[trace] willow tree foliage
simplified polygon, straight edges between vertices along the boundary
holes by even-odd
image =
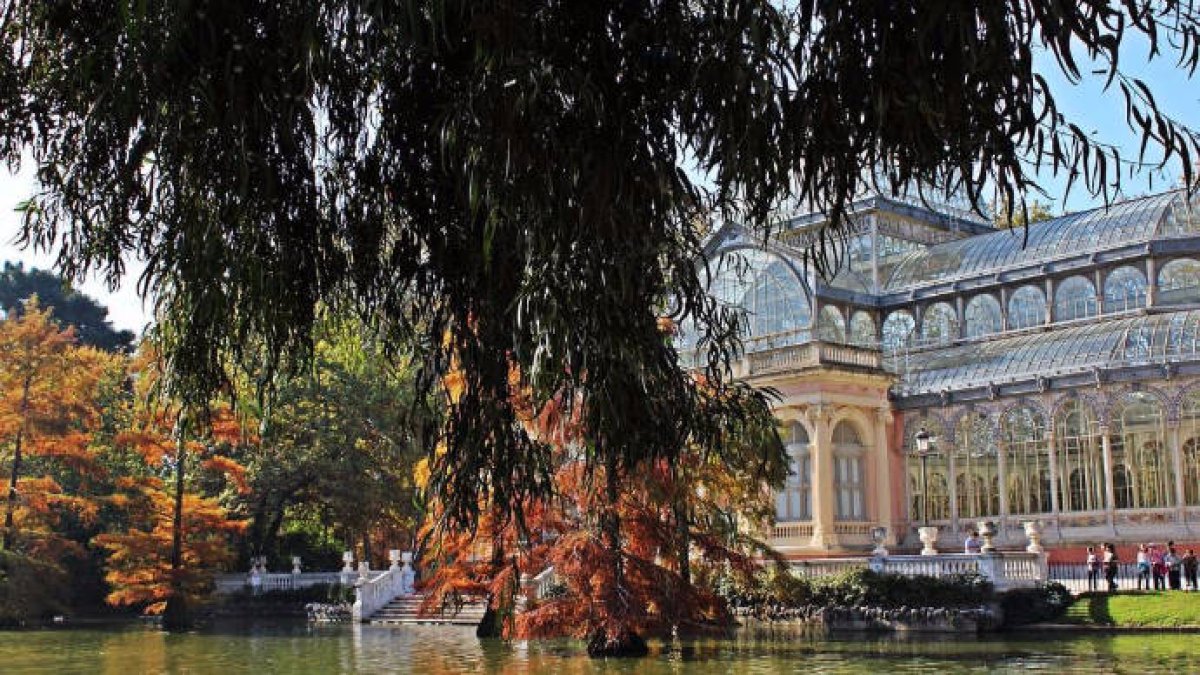
[[[513,387],[528,387],[542,401],[556,394],[583,406],[591,466],[631,469],[644,460],[672,458],[688,440],[719,450],[729,419],[766,413],[764,398],[730,381],[727,368],[742,321],[706,295],[698,223],[716,214],[763,227],[780,200],[802,200],[825,210],[838,229],[847,203],[867,183],[940,185],[980,202],[993,185],[1007,203],[1017,204],[1038,169],[1060,170],[1098,194],[1120,185],[1132,161],[1177,162],[1188,182],[1200,139],[1159,110],[1149,88],[1120,71],[1120,45],[1135,34],[1191,72],[1200,58],[1200,22],[1191,1],[1026,0],[955,2],[679,0],[586,3],[545,0],[263,1],[0,0],[0,153],[11,165],[30,152],[41,188],[26,210],[25,239],[58,250],[60,267],[74,279],[96,270],[117,282],[131,253],[148,260],[141,287],[157,291],[161,339],[183,392],[200,401],[228,381],[227,365],[242,358],[289,365],[309,356],[316,306],[346,303],[385,328],[393,343],[415,338],[425,346],[426,383],[436,383],[453,361],[465,374],[465,391],[450,409],[435,477],[453,521],[472,521],[489,490],[500,504],[517,504],[551,484],[550,452],[514,423]],[[1138,157],[1125,157],[1061,115],[1047,82],[1033,69],[1036,49],[1046,49],[1070,79],[1103,77],[1146,143]],[[664,314],[699,325],[708,370],[702,384],[687,376],[655,323]],[[719,411],[698,404],[701,385],[725,393]],[[708,178],[702,183],[682,168],[691,162]]]

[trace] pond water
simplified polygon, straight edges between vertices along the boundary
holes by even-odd
[[[1200,636],[1183,634],[1101,635],[1059,634],[1027,634],[973,638],[825,636],[785,629],[769,631],[739,630],[729,638],[679,641],[653,644],[650,658],[601,661],[586,658],[581,643],[567,641],[511,642],[476,640],[471,629],[439,627],[311,626],[301,623],[258,622],[217,624],[189,634],[170,635],[139,625],[0,632],[0,674],[19,675],[30,673],[129,675],[168,673],[204,675],[342,673],[550,673],[557,675],[596,673],[877,673],[1090,672],[1119,673],[1200,673]]]

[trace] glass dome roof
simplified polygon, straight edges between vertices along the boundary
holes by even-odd
[[[1200,309],[1098,322],[977,343],[906,354],[900,353],[890,361],[891,368],[901,375],[896,390],[901,396],[977,387],[989,383],[999,384],[1042,376],[1052,377],[1078,373],[1104,367],[1169,363],[1190,358],[1200,358]]]
[[[887,284],[889,291],[1002,269],[1017,264],[1053,259],[1065,254],[1101,250],[1124,244],[1146,241],[1152,238],[1164,222],[1169,223],[1162,234],[1170,235],[1180,219],[1173,217],[1172,208],[1188,204],[1179,190],[1113,204],[1109,209],[1099,208],[1032,224],[1025,229],[1002,230],[936,245],[913,253],[900,263]],[[1183,218],[1190,223],[1194,218]]]

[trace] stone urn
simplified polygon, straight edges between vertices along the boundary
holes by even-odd
[[[296,575],[301,574],[301,556],[292,556],[292,574]]]
[[[1036,521],[1023,521],[1023,527],[1026,535],[1029,540],[1026,551],[1031,553],[1040,554],[1044,552],[1044,549],[1040,542],[1043,534],[1043,530],[1040,522]]]
[[[996,550],[993,540],[997,532],[996,524],[989,520],[987,521],[980,521],[978,524],[978,532],[983,541],[980,551],[983,553],[994,553]]]
[[[935,547],[938,537],[938,528],[935,526],[923,526],[918,529],[918,536],[923,545],[921,555],[931,556],[939,554]]]
[[[885,546],[885,542],[887,533],[887,528],[882,526],[876,526],[871,529],[871,536],[875,547],[872,552],[873,557],[886,557],[890,554]]]
[[[391,549],[388,553],[388,558],[390,565],[389,569],[398,570],[400,562],[400,551],[397,549]]]
[[[344,551],[342,558],[344,565],[341,571],[345,574],[352,574],[354,571],[354,555],[352,551]]]

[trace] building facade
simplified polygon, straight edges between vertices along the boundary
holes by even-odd
[[[891,546],[917,548],[916,527],[938,526],[940,546],[953,550],[979,521],[994,521],[1000,544],[1024,542],[1023,521],[1041,521],[1047,545],[1200,538],[1200,201],[1176,190],[1008,230],[997,230],[965,210],[876,196],[857,202],[846,234],[822,245],[839,265],[822,277],[803,264],[804,253],[821,234],[821,215],[800,215],[783,219],[769,244],[753,238],[733,222],[725,224],[708,242],[713,293],[720,301],[745,308],[748,336],[736,375],[780,392],[776,414],[792,463],[792,476],[775,498],[778,518],[771,540],[783,554],[799,557],[868,550],[873,528],[885,526]],[[694,346],[684,326],[679,347],[685,360]],[[922,454],[915,439],[923,428],[930,441]]]

